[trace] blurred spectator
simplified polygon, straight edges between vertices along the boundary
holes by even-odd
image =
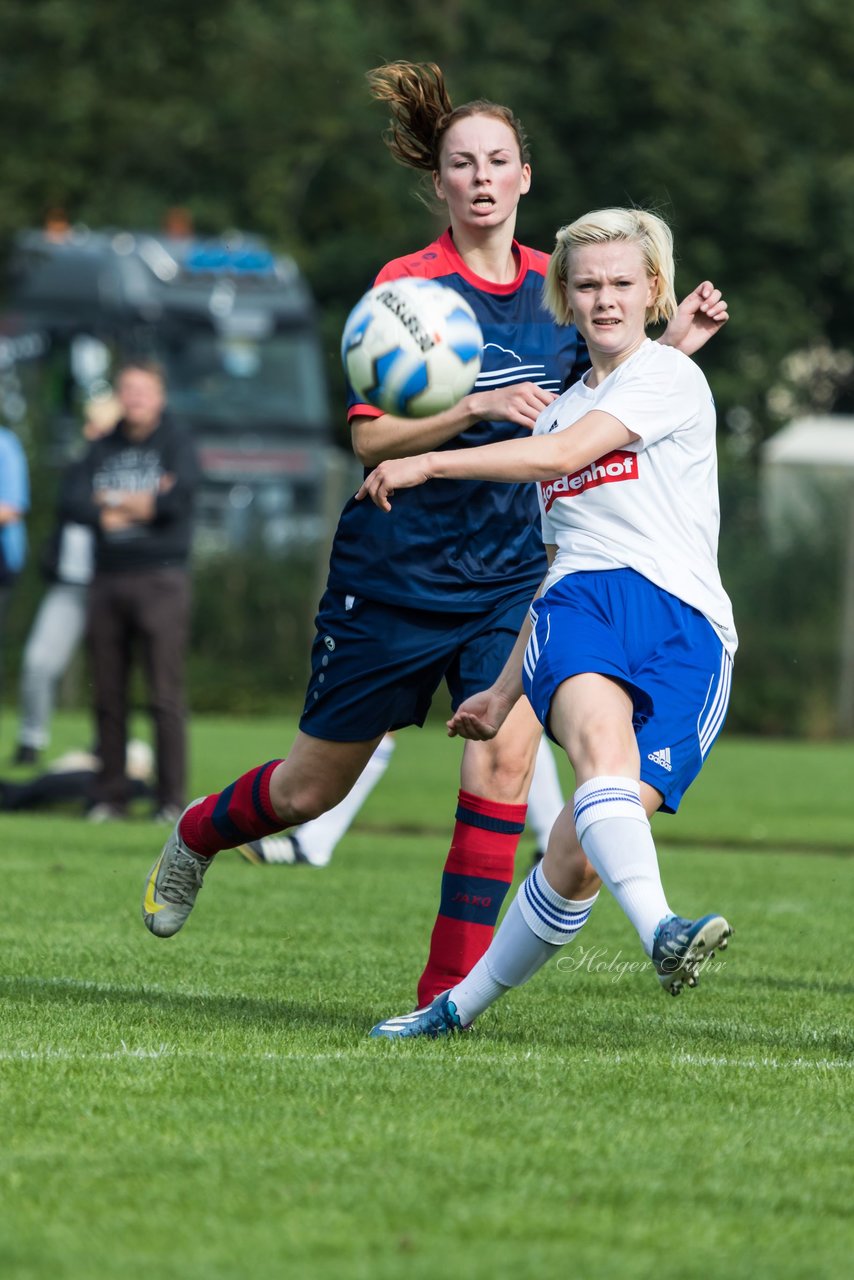
[[[164,374],[155,362],[133,361],[122,367],[115,384],[123,415],[112,432],[90,445],[64,507],[70,519],[93,526],[96,532],[95,573],[89,592],[87,626],[101,767],[93,792],[92,821],[126,817],[128,790],[125,768],[130,674],[134,648],[139,645],[154,727],[156,762],[156,820],[174,822],[185,804],[186,744],[184,673],[190,610],[189,562],[193,499],[199,472],[191,439],[167,414]]]
[[[25,454],[18,438],[11,430],[0,426],[0,705],[2,705],[3,645],[8,607],[15,581],[23,568],[26,557],[26,532],[24,517],[29,508],[29,473]]]
[[[42,568],[50,584],[35,615],[24,650],[20,683],[17,744],[13,760],[15,764],[34,764],[50,741],[50,724],[59,682],[71,662],[85,631],[87,594],[94,570],[94,531],[91,526],[73,522],[67,518],[65,508],[66,496],[73,488],[81,463],[79,458],[67,468],[60,485],[56,527],[51,535],[42,560]],[[116,397],[104,396],[88,401],[82,435],[91,443],[113,429],[121,415],[121,407]]]

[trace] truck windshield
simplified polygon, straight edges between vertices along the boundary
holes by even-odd
[[[167,370],[170,404],[175,413],[193,420],[203,431],[214,432],[248,428],[270,431],[326,431],[329,416],[321,354],[314,334],[290,328],[262,337],[226,336],[209,329],[176,327],[163,336],[161,355]]]

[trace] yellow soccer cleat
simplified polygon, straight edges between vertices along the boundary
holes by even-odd
[[[147,876],[142,901],[142,914],[145,925],[154,934],[161,937],[172,936],[182,928],[193,907],[212,858],[199,855],[185,845],[179,834],[180,817],[164,845],[162,852]],[[199,803],[201,798],[192,802],[188,809]]]

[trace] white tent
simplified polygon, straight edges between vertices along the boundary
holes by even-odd
[[[793,538],[813,535],[821,537],[827,529],[828,507],[840,505],[854,485],[854,416],[813,416],[795,420],[780,430],[761,447],[761,495],[763,515],[771,538],[776,545],[783,546]]]
[[[793,421],[764,443],[761,454],[761,499],[763,516],[772,546],[782,549],[806,538],[820,545],[840,538],[846,547],[841,596],[840,674],[837,715],[838,730],[847,735],[854,733],[854,416],[831,415],[806,417]]]

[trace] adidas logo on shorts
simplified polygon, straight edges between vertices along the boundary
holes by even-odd
[[[670,747],[667,747],[648,754],[648,759],[652,762],[669,772],[672,770]]]

